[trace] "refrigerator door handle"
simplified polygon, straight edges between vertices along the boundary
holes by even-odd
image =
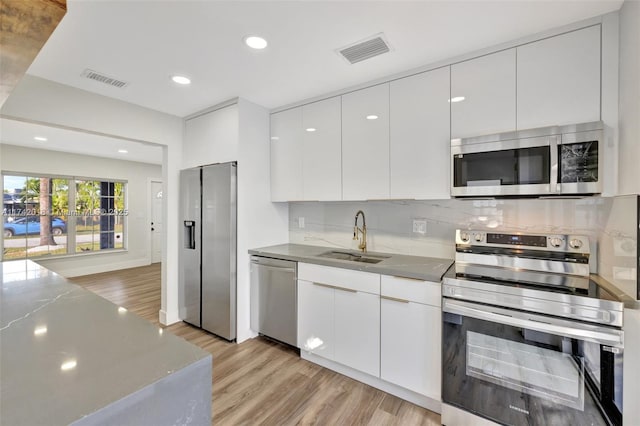
[[[185,220],[184,225],[185,239],[184,237],[185,244],[185,248],[195,250],[196,246],[195,235],[196,221]]]

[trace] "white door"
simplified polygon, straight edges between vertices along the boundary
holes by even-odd
[[[161,262],[162,251],[163,233],[162,201],[163,195],[162,182],[158,181],[151,181],[151,221],[150,225],[151,233],[151,262],[156,263]]]
[[[343,200],[389,199],[389,82],[346,94],[342,96],[342,162]]]
[[[276,113],[271,115],[270,161],[271,169],[271,201],[277,202],[292,201],[298,201],[303,199],[303,147],[302,124],[302,107],[299,107]]]
[[[320,284],[298,279],[298,345],[301,350],[307,351],[331,360],[334,360],[334,289]]]
[[[441,308],[397,299],[381,298],[381,378],[387,381],[434,399],[440,400],[441,374],[441,358],[440,354],[441,346]]]
[[[450,148],[449,67],[444,67],[439,69],[390,82],[390,198],[429,199],[445,199],[450,197]]]
[[[451,138],[465,138],[515,130],[516,126],[516,49],[514,48],[451,65]]]
[[[521,129],[595,121],[600,120],[601,40],[600,25],[582,29],[521,46],[517,48],[517,127]]]
[[[380,295],[337,288],[334,293],[335,327],[335,338],[334,360],[342,364],[361,371],[376,377],[380,376]]]
[[[305,200],[334,201],[342,199],[342,181],[341,106],[341,97],[335,97],[303,106],[303,151],[302,155],[303,165],[303,196]]]

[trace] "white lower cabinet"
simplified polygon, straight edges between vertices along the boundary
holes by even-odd
[[[440,369],[441,313],[440,308],[413,302],[402,302],[381,297],[381,331],[380,378],[423,395],[440,400]]]
[[[298,340],[301,351],[323,358],[314,358],[316,362],[423,406],[439,410],[441,379],[441,291],[439,283],[369,273],[346,269],[298,263]],[[434,405],[428,405],[427,400],[436,401]]]
[[[381,276],[381,335],[380,352],[381,364],[380,377],[384,380],[436,400],[440,400],[441,394],[441,284],[426,281],[390,276]]]
[[[298,341],[301,349],[379,378],[380,306],[379,301],[380,275],[352,270],[298,263]]]
[[[334,360],[340,363],[376,377],[380,375],[380,358],[379,354],[380,342],[380,295],[367,293],[336,289],[334,294],[335,344]]]
[[[298,280],[298,344],[301,349],[332,360],[334,359],[334,311],[333,307],[334,301],[334,289],[328,287],[317,285],[311,282],[302,280]]]

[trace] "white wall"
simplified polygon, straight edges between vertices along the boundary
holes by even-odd
[[[76,276],[146,265],[151,263],[150,252],[150,234],[148,204],[148,179],[161,177],[161,167],[156,165],[95,157],[28,148],[2,144],[0,148],[0,169],[16,172],[111,179],[127,180],[127,208],[129,212],[127,219],[127,252],[103,253],[99,255],[85,255],[56,259],[35,259],[45,267],[65,276]]]
[[[620,45],[619,86],[619,194],[640,194],[640,1],[625,0],[619,12]]]
[[[91,132],[163,145],[163,190],[164,210],[163,215],[166,225],[165,243],[163,247],[162,278],[162,298],[160,316],[160,321],[166,325],[179,320],[178,315],[178,193],[179,171],[181,167],[183,122],[181,118],[85,91],[26,74],[0,109],[0,114],[4,117]]]

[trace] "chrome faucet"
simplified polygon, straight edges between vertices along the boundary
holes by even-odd
[[[355,214],[355,222],[354,229],[353,240],[358,240],[360,234],[362,238],[358,246],[358,247],[362,252],[366,252],[366,223],[364,211],[360,210]],[[358,215],[362,215],[362,228],[358,227]]]

